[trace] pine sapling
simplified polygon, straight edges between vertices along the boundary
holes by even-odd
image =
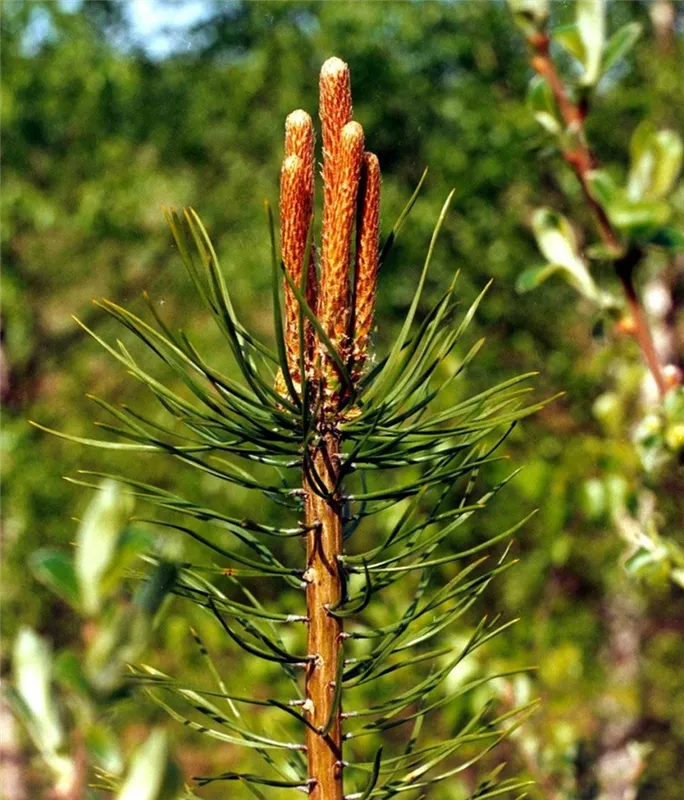
[[[511,624],[484,617],[476,624],[466,615],[495,575],[511,566],[507,548],[493,565],[483,556],[450,574],[446,571],[508,539],[523,522],[477,543],[457,537],[512,476],[482,491],[477,476],[516,422],[540,406],[522,404],[524,375],[467,398],[452,390],[483,342],[463,354],[456,349],[482,297],[455,323],[455,279],[433,307],[423,312],[420,305],[427,274],[451,198],[443,205],[407,315],[387,355],[373,358],[371,347],[377,276],[423,184],[423,180],[380,247],[380,163],[366,148],[363,129],[353,117],[349,67],[333,57],[324,63],[320,76],[323,199],[320,243],[314,235],[316,154],[313,120],[300,109],[287,116],[280,184],[280,257],[270,208],[275,350],[258,340],[238,319],[214,246],[195,211],[166,213],[174,240],[193,283],[226,340],[233,365],[226,373],[209,364],[184,332],[173,332],[149,300],[156,327],[108,300],[100,304],[160,358],[188,389],[182,394],[149,374],[122,343],[112,346],[91,332],[112,356],[148,388],[172,420],[168,427],[135,411],[100,402],[118,423],[107,428],[126,441],[75,440],[136,453],[159,453],[232,486],[251,490],[280,505],[277,524],[233,515],[125,475],[113,476],[140,500],[158,509],[157,525],[183,533],[231,566],[213,569],[187,562],[179,566],[173,592],[214,620],[245,659],[260,659],[279,668],[295,697],[248,697],[235,693],[203,647],[216,689],[190,687],[150,666],[135,666],[130,680],[178,720],[205,736],[245,747],[265,759],[262,772],[230,772],[197,778],[199,786],[215,781],[239,781],[255,798],[292,789],[307,792],[313,800],[364,800],[371,797],[424,796],[432,785],[453,779],[484,757],[525,715],[517,712],[476,711],[440,741],[421,728],[424,717],[451,702],[444,685],[456,665]],[[259,734],[240,707],[259,706],[299,727],[290,740]],[[482,777],[476,796],[497,797],[526,785],[516,777],[502,779],[497,768]],[[270,607],[260,589],[266,581],[303,595],[300,607]],[[365,743],[396,729],[409,731],[402,746],[396,736],[363,758]],[[436,637],[460,620],[467,633],[459,641],[435,645]],[[486,684],[486,677],[456,689],[460,697]],[[290,554],[289,542],[303,538],[306,550]]]

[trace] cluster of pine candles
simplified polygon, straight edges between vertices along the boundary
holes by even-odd
[[[329,349],[323,346],[309,320],[302,313],[292,285],[303,287],[305,299],[353,380],[359,379],[366,360],[374,307],[379,250],[380,169],[377,156],[364,150],[363,126],[353,120],[349,66],[335,56],[324,63],[320,73],[320,112],[323,154],[323,214],[319,269],[315,268],[318,252],[311,240],[314,206],[315,162],[315,137],[312,119],[304,110],[296,110],[286,118],[285,153],[281,175],[280,208],[281,259],[290,281],[285,284],[285,344],[289,376],[279,372],[276,386],[283,395],[288,395],[288,387],[300,396],[303,370],[311,390],[305,401],[318,416],[316,443],[307,460],[311,467],[304,473],[305,523],[308,529],[306,571],[309,663],[306,680],[306,710],[313,725],[307,729],[307,754],[312,796],[321,800],[337,800],[342,797],[342,747],[341,702],[333,707],[343,633],[342,618],[329,612],[343,600],[338,558],[342,555],[344,502],[339,485],[340,445],[339,425],[349,390]]]

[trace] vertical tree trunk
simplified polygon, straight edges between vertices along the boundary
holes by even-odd
[[[314,454],[313,463],[332,498],[325,499],[317,490],[305,481],[306,499],[306,523],[314,527],[307,533],[307,613],[309,618],[307,652],[316,658],[308,665],[306,681],[306,696],[310,722],[317,728],[324,728],[330,717],[334,696],[334,688],[340,654],[342,622],[327,612],[326,608],[340,603],[342,588],[338,559],[342,551],[342,505],[335,489],[338,471],[339,441],[337,435],[328,433]],[[337,708],[330,731],[324,736],[307,728],[308,778],[313,781],[310,796],[314,800],[343,800],[341,708]]]

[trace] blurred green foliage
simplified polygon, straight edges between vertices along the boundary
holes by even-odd
[[[468,532],[477,541],[538,506],[541,512],[519,533],[515,547],[522,560],[486,597],[492,613],[522,620],[483,656],[488,671],[539,664],[531,685],[502,688],[543,697],[543,709],[505,754],[514,767],[545,772],[537,797],[593,797],[586,772],[616,691],[638,718],[637,739],[650,745],[639,798],[676,798],[681,790],[680,765],[684,756],[683,593],[657,574],[640,596],[646,621],[638,672],[618,687],[608,680],[615,666],[606,647],[609,599],[624,586],[624,545],[609,529],[610,492],[620,483],[629,503],[640,467],[617,411],[598,420],[592,408],[599,395],[623,382],[635,387],[633,342],[611,343],[591,337],[590,306],[558,280],[525,297],[514,290],[520,272],[540,262],[530,228],[533,208],[546,204],[576,218],[580,192],[556,161],[524,100],[530,71],[524,45],[503,4],[492,2],[208,2],[206,17],[184,33],[168,57],[153,60],[137,43],[123,3],[97,1],[79,5],[37,1],[5,3],[2,17],[3,261],[3,638],[13,640],[22,621],[49,635],[57,647],[73,642],[77,624],[68,608],[39,587],[27,570],[28,555],[41,546],[64,546],[75,537],[70,517],[84,508],[89,497],[60,479],[82,468],[116,472],[122,457],[84,450],[29,427],[28,418],[77,435],[92,435],[96,409],[85,392],[155,414],[152,402],[72,323],[71,312],[111,340],[120,334],[89,300],[104,295],[143,314],[142,290],[209,350],[220,342],[197,307],[161,216],[160,205],[196,205],[214,238],[234,296],[253,327],[268,335],[268,250],[262,199],[276,197],[284,116],[295,107],[315,110],[318,66],[332,53],[346,59],[352,70],[356,114],[384,169],[383,220],[392,224],[426,165],[431,168],[426,189],[380,278],[377,344],[382,349],[407,308],[432,227],[449,188],[457,191],[427,290],[426,309],[459,265],[464,307],[491,277],[496,282],[479,311],[471,341],[485,334],[487,345],[467,376],[472,391],[526,370],[540,370],[537,394],[567,393],[512,434],[506,448],[524,470],[486,518],[487,530]],[[629,137],[644,116],[660,127],[684,130],[684,44],[675,22],[669,38],[653,29],[647,3],[611,3],[609,28],[637,20],[646,31],[616,81],[610,74],[600,83],[588,128],[599,157],[629,163]],[[225,505],[232,513],[249,514],[250,496],[187,473],[169,473],[163,460],[150,456],[135,465],[138,477]],[[178,603],[160,630],[155,665],[167,672],[203,672]],[[211,746],[172,727],[188,775],[236,766],[231,747]],[[669,473],[657,485],[668,534],[683,543],[681,478]],[[682,355],[682,266],[655,255],[644,269],[670,273],[680,305],[673,322]],[[140,706],[129,705],[118,712],[131,740],[140,741]],[[214,653],[226,650],[220,633],[203,620],[193,620]],[[220,668],[239,675],[238,653],[232,648],[219,659]],[[556,2],[551,13],[562,23],[572,11],[570,3]],[[447,731],[461,712],[457,706],[440,723]],[[682,218],[682,192],[674,197],[675,214]],[[142,722],[166,720],[150,708]]]

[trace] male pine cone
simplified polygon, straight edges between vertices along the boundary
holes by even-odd
[[[311,233],[314,222],[314,132],[312,119],[304,110],[296,110],[287,117],[285,128],[285,153],[281,171],[280,222],[281,255],[284,267],[295,286],[302,286],[305,271],[305,299],[353,380],[359,380],[366,362],[374,309],[378,260],[380,189],[380,168],[377,156],[364,150],[364,133],[360,124],[352,119],[352,103],[348,65],[334,56],[325,62],[320,73],[320,110],[323,158],[323,205],[320,258]],[[308,321],[300,326],[300,307],[294,292],[285,281],[285,339],[288,369],[294,386],[299,392],[302,380],[300,364],[304,362],[307,379],[322,402],[322,415],[331,422],[348,394],[333,358]],[[284,396],[287,392],[283,375],[278,375],[277,390]]]

